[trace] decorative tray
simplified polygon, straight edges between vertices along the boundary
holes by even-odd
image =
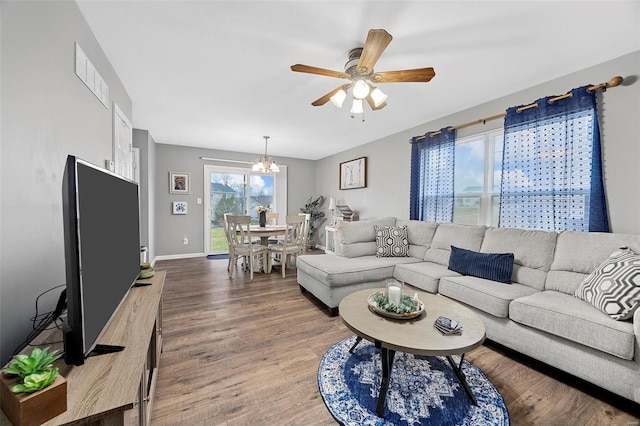
[[[383,309],[379,308],[374,300],[375,293],[370,295],[367,299],[368,306],[371,311],[375,313],[386,317],[395,319],[406,320],[413,319],[421,315],[424,310],[424,303],[418,299],[418,310],[412,312],[404,313],[399,314],[399,313],[387,311]]]

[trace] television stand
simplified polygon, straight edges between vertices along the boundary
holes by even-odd
[[[118,345],[126,345],[126,350],[86,358],[84,364],[79,366],[67,366],[61,358],[53,363],[67,381],[67,411],[46,422],[43,426],[66,425],[150,425],[153,404],[162,348],[162,295],[166,271],[157,271],[153,278],[140,281],[153,284],[135,289],[128,293],[99,339],[105,346]],[[62,331],[57,329],[43,331],[32,344],[53,349],[62,349]],[[0,413],[0,426],[11,425],[4,413]]]

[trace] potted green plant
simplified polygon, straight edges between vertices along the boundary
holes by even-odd
[[[309,225],[309,232],[307,242],[307,248],[315,248],[315,242],[313,241],[313,237],[316,231],[320,224],[320,222],[325,216],[325,212],[321,208],[324,202],[325,197],[321,195],[314,199],[313,196],[309,197],[304,207],[299,209],[303,213],[310,214]]]
[[[1,371],[5,373],[20,376],[21,382],[12,387],[12,392],[17,393],[25,392],[30,393],[40,390],[52,384],[59,371],[57,367],[53,367],[52,363],[61,356],[58,350],[49,353],[49,348],[41,349],[36,347],[29,356],[23,354],[15,355],[13,360],[8,367]]]
[[[53,362],[62,356],[57,349],[49,353],[49,348],[42,349],[34,348],[30,355],[23,354],[15,355],[7,367],[2,370],[0,393],[2,400],[2,409],[14,425],[39,424],[58,415],[67,410],[66,391],[66,381],[59,373],[58,368],[53,366]]]

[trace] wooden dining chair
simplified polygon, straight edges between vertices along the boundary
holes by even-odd
[[[232,254],[233,246],[231,238],[229,232],[229,224],[227,220],[227,217],[235,214],[230,212],[223,214],[224,220],[224,226],[225,236],[227,240],[228,246],[229,255],[228,266],[227,270],[229,271],[232,266],[233,265],[237,264],[238,259],[243,260],[242,267],[245,271],[247,266],[244,260],[244,256],[236,257],[235,260]],[[233,261],[236,264],[232,264]]]
[[[279,213],[275,212],[269,212],[267,213],[266,214],[266,221],[267,225],[278,225]],[[281,238],[277,237],[270,237],[268,240],[268,244],[276,244],[280,242],[281,242]]]
[[[223,214],[224,220],[224,230],[226,239],[228,244],[229,256],[228,265],[227,270],[230,271],[232,263],[233,256],[232,253],[233,248],[232,246],[232,242],[229,233],[229,224],[227,218],[229,216],[234,214],[232,213],[225,213]]]
[[[233,272],[238,258],[244,256],[245,262],[248,266],[250,271],[250,280],[253,280],[254,268],[254,262],[256,257],[260,258],[265,271],[270,271],[270,256],[267,246],[256,244],[252,244],[252,239],[250,226],[251,220],[251,216],[242,216],[228,215],[226,218],[229,225],[228,232],[230,240],[230,257],[229,278],[232,278]]]
[[[303,231],[304,241],[302,245],[301,252],[300,254],[305,254],[306,252],[307,243],[309,235],[310,228],[310,216],[312,216],[308,213],[298,213],[299,216],[303,216],[305,218],[304,223],[304,227]]]
[[[270,274],[272,265],[271,257],[279,258],[280,260],[282,277],[285,278],[286,274],[285,272],[287,263],[291,260],[292,256],[297,258],[298,255],[301,254],[302,247],[304,243],[304,228],[305,217],[298,215],[290,215],[292,216],[287,216],[285,221],[286,225],[285,236],[282,242],[277,244],[269,245],[270,258],[268,271]]]
[[[270,212],[266,213],[266,221],[268,225],[277,225],[279,217],[279,213],[275,212]]]

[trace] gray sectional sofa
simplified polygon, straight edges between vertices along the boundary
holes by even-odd
[[[631,320],[616,321],[595,307],[573,295],[579,284],[619,247],[626,246],[640,254],[640,235],[606,233],[552,232],[434,223],[383,218],[375,220],[339,224],[335,236],[336,255],[302,255],[297,259],[297,280],[303,292],[310,292],[337,314],[337,307],[344,296],[357,290],[384,286],[384,280],[392,277],[425,291],[441,294],[458,301],[469,307],[484,320],[487,338],[601,387],[640,404],[640,309],[636,310]],[[514,253],[514,264],[511,285],[472,276],[464,276],[448,269],[451,245],[465,249],[485,253]],[[375,225],[388,226],[407,226],[410,257],[376,257]]]

